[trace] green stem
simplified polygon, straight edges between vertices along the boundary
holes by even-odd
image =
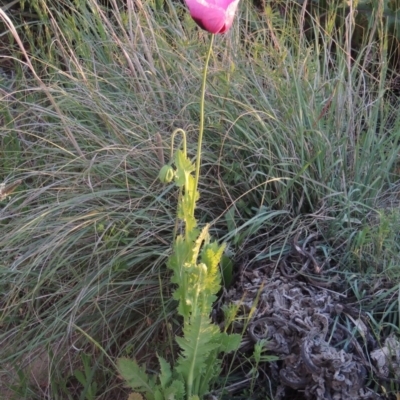
[[[212,52],[212,48],[214,39],[214,34],[212,34],[206,59],[203,72],[202,84],[201,88],[200,109],[199,134],[198,141],[196,161],[195,180],[192,198],[192,202],[191,209],[192,215],[194,215],[195,204],[195,200],[197,191],[200,172],[201,158],[201,152],[203,135],[204,127],[204,113],[205,95],[207,75],[208,68],[210,57]]]
[[[186,158],[187,154],[187,150],[186,133],[183,129],[179,128],[178,128],[174,130],[171,137],[171,149],[170,160],[172,161],[174,153],[174,145],[175,137],[177,134],[181,134],[182,135],[183,145],[183,151]]]

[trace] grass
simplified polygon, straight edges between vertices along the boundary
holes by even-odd
[[[15,398],[88,398],[95,388],[94,398],[125,398],[112,361],[118,356],[137,356],[152,365],[156,351],[173,358],[172,336],[180,329],[170,297],[171,289],[164,264],[170,253],[177,195],[174,188],[157,183],[162,154],[168,162],[170,135],[174,128],[183,127],[189,134],[189,152],[195,156],[200,81],[208,40],[207,34],[199,30],[181,6],[166,2],[163,11],[148,3],[118,9],[115,2],[108,13],[93,0],[71,4],[68,12],[57,7],[58,2],[32,3],[32,13],[38,16],[33,24],[15,26],[32,66],[28,66],[14,35],[7,33],[11,55],[0,58],[5,74],[0,81],[0,182],[22,181],[12,194],[0,198],[0,241],[0,356],[3,372],[18,370],[9,377]],[[399,280],[398,216],[400,123],[397,100],[388,96],[389,69],[383,24],[374,24],[354,58],[349,37],[354,25],[335,26],[333,9],[324,21],[296,12],[281,13],[270,8],[260,13],[243,1],[237,22],[226,36],[217,36],[210,68],[206,101],[206,120],[198,218],[211,223],[213,235],[226,240],[237,265],[248,258],[248,265],[280,257],[296,234],[318,233],[323,236],[327,251],[353,286],[367,276],[374,280],[383,275],[395,282]],[[381,295],[371,315],[377,326],[398,331],[398,297]],[[24,368],[27,357],[47,353],[43,381],[33,379]],[[85,386],[74,371],[87,371],[89,363],[94,373]],[[301,29],[307,16],[308,33]]]

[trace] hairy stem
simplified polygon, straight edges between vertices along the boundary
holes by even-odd
[[[210,57],[212,52],[212,48],[214,39],[214,34],[212,34],[206,59],[203,72],[202,84],[201,88],[200,107],[200,112],[199,131],[197,151],[196,162],[195,177],[195,181],[192,198],[192,205],[191,207],[192,215],[194,215],[195,203],[196,196],[199,178],[201,161],[201,152],[203,135],[204,127],[204,114],[205,94],[207,75],[208,68]]]

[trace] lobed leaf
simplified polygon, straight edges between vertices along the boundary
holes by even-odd
[[[211,324],[209,317],[203,314],[192,316],[189,323],[186,323],[184,327],[184,337],[177,337],[176,340],[182,351],[182,352],[177,362],[177,366],[176,370],[187,380],[190,375],[197,376],[201,374],[205,371],[207,366],[206,363],[207,358],[211,352],[219,347],[219,343],[216,340],[220,334],[219,328],[215,325]]]
[[[219,246],[216,241],[205,245],[203,250],[201,259],[203,263],[207,266],[207,273],[204,284],[204,289],[213,294],[217,294],[221,287],[221,276],[219,268],[219,264],[221,260],[225,248],[225,244]]]
[[[160,371],[159,378],[161,386],[164,389],[168,386],[170,382],[172,377],[172,373],[170,365],[164,358],[157,355],[160,365]]]
[[[228,334],[222,331],[221,336],[221,346],[220,351],[223,352],[228,353],[234,351],[235,351],[239,348],[242,338],[243,337],[239,334]]]
[[[175,183],[180,187],[186,184],[188,175],[195,170],[195,168],[194,164],[190,161],[182,150],[177,150],[175,154],[176,176]]]
[[[131,388],[140,392],[148,392],[152,393],[154,389],[153,384],[148,375],[145,371],[145,367],[140,367],[136,361],[131,359],[125,358],[118,358],[117,363],[118,371],[125,380],[126,382]]]
[[[183,381],[179,380],[173,380],[171,384],[164,392],[164,398],[167,400],[179,400],[184,399],[185,395],[185,389]]]

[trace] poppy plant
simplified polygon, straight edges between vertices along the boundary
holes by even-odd
[[[185,0],[186,4],[193,19],[201,28],[213,34],[224,33],[231,27],[239,1],[240,0]]]

